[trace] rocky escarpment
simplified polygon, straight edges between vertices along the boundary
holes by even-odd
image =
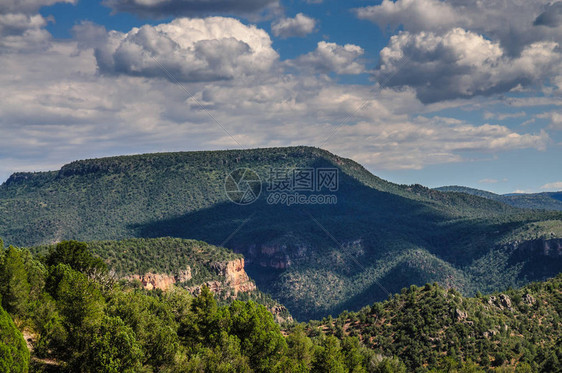
[[[245,293],[257,290],[255,283],[250,279],[244,268],[244,259],[242,258],[226,262],[211,263],[211,268],[220,276],[222,280],[216,280],[208,281],[198,285],[188,288],[193,294],[198,294],[202,286],[207,286],[214,294],[220,294],[226,291],[231,292],[234,297],[239,293]]]
[[[249,277],[244,268],[244,259],[242,258],[224,262],[211,263],[210,267],[220,279],[205,281],[197,285],[188,287],[189,291],[195,294],[199,292],[202,286],[207,286],[216,294],[220,294],[226,291],[235,296],[239,293],[246,293],[257,289],[255,284]],[[190,267],[187,268],[174,275],[148,272],[142,275],[132,275],[127,277],[131,280],[139,280],[145,288],[149,290],[154,289],[168,290],[172,285],[186,282],[192,279],[192,272]]]
[[[140,281],[145,289],[150,290],[155,289],[168,290],[173,284],[189,281],[192,277],[191,272],[191,268],[187,266],[187,268],[179,272],[177,275],[161,274],[149,272],[142,275],[129,275],[127,279]]]

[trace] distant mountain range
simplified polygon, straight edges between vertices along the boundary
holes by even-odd
[[[417,185],[397,185],[379,178],[354,161],[311,146],[244,150],[148,154],[76,161],[64,166],[59,171],[13,174],[0,188],[0,235],[9,245],[32,246],[72,239],[85,241],[110,240],[137,237],[153,238],[166,236],[200,240],[244,254],[246,270],[261,289],[286,306],[296,319],[305,320],[338,313],[345,309],[354,310],[382,299],[406,286],[434,281],[446,287],[453,287],[465,294],[486,293],[553,276],[562,269],[562,212],[519,209],[501,202],[465,193],[442,192]],[[310,177],[319,183],[309,188]]]
[[[538,209],[562,211],[562,192],[549,192],[537,193],[521,194],[517,193],[501,195],[486,191],[462,186],[445,186],[443,187],[435,188],[435,190],[446,192],[458,192],[478,196],[492,200],[497,201],[516,207],[530,209]]]

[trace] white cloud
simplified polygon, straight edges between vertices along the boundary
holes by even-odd
[[[431,0],[383,0],[381,4],[354,9],[358,18],[370,20],[384,29],[403,29],[402,37],[424,42],[421,46],[410,42],[403,51],[393,50],[396,58],[400,53],[415,60],[419,55],[426,60],[426,64],[407,64],[412,76],[421,76],[417,83],[424,83],[428,88],[424,90],[414,84],[421,98],[426,102],[451,98],[476,96],[527,90],[531,87],[545,83],[549,80],[554,84],[553,76],[560,74],[562,34],[562,2],[553,3],[548,0],[531,1]],[[442,75],[434,73],[442,67],[447,68]],[[397,39],[393,39],[388,48],[396,47]],[[485,82],[487,73],[491,78],[490,83]],[[448,40],[459,45],[445,45]],[[457,77],[446,79],[451,72]],[[399,80],[407,85],[407,79],[392,79]],[[466,33],[463,38],[458,30]],[[462,48],[468,48],[463,56]],[[385,71],[379,71],[379,75],[383,75]],[[463,78],[457,79],[461,74]]]
[[[492,0],[488,1],[474,0],[455,0],[446,2],[437,0],[385,0],[379,5],[364,7],[355,10],[358,18],[367,19],[377,24],[382,28],[390,27],[394,29],[400,25],[407,31],[414,33],[427,32],[433,32],[442,33],[458,27],[480,34],[484,34],[491,39],[497,40],[510,56],[517,56],[527,45],[540,41],[562,41],[562,36],[558,25],[554,27],[541,27],[537,21],[543,14],[552,14],[550,7],[551,0],[523,1],[510,1]]]
[[[492,119],[494,118],[499,120],[502,121],[506,119],[510,119],[526,117],[527,115],[525,111],[514,113],[495,113],[487,111],[484,114],[484,118],[487,119]]]
[[[149,77],[162,77],[173,80],[177,79],[184,82],[227,80],[243,76],[267,72],[278,59],[278,55],[271,46],[272,42],[268,34],[255,26],[246,26],[236,19],[220,17],[212,17],[203,19],[194,19],[180,18],[168,23],[154,26],[146,25],[140,28],[134,28],[126,34],[110,30],[104,44],[96,47],[95,53],[100,71],[104,73]]]
[[[271,11],[275,12],[279,8],[279,4],[278,0],[238,0],[234,1],[214,0],[105,0],[104,4],[119,12],[129,12],[146,17],[161,18],[170,16],[177,17],[195,17],[206,16],[216,14],[226,14],[252,17],[264,12]]]
[[[549,112],[537,115],[537,118],[544,119],[548,119],[550,122],[549,128],[557,130],[562,130],[562,112],[554,111],[550,112]]]
[[[41,7],[46,6],[52,5],[58,3],[65,3],[76,4],[77,0],[2,0],[0,3],[0,13],[22,13],[29,14],[36,13]]]
[[[562,181],[558,181],[560,182],[556,182],[548,183],[540,187],[540,189],[545,190],[561,191],[562,189]]]
[[[76,28],[77,41],[53,40],[45,46],[47,52],[32,50],[0,54],[0,106],[1,158],[0,175],[4,177],[15,169],[48,169],[75,159],[143,152],[232,148],[239,145],[210,118],[209,113],[245,147],[259,147],[307,144],[321,145],[336,153],[353,158],[373,168],[398,169],[419,169],[431,164],[465,161],[472,156],[523,148],[544,149],[550,140],[546,132],[520,133],[500,125],[474,125],[455,118],[419,116],[424,112],[448,105],[424,106],[416,97],[416,91],[410,88],[384,88],[361,85],[340,85],[321,72],[360,73],[365,69],[359,60],[364,51],[358,46],[321,42],[315,51],[300,58],[299,65],[308,67],[295,76],[277,69],[278,57],[267,34],[254,26],[246,26],[235,20],[215,17],[204,19],[179,19],[171,23],[134,29],[127,33],[120,33],[87,23]],[[156,56],[167,69],[182,80],[197,101],[166,79],[150,79],[163,76],[151,57]],[[98,67],[102,70],[111,74],[99,74]],[[210,82],[201,83],[203,76]]]
[[[305,15],[299,12],[294,18],[284,18],[272,23],[272,31],[274,35],[282,38],[297,37],[303,37],[313,32],[316,26],[316,20]]]
[[[474,96],[505,92],[520,85],[529,85],[549,76],[552,70],[559,67],[561,56],[558,52],[559,44],[552,42],[540,42],[532,44],[525,48],[519,57],[510,59],[499,44],[486,39],[480,35],[456,27],[442,35],[428,32],[414,33],[402,32],[392,37],[388,45],[380,53],[380,67],[376,75],[386,79],[389,86],[398,86],[407,85],[415,88],[422,102],[434,102],[454,98],[468,98]]]
[[[302,69],[320,73],[325,73],[334,72],[338,74],[360,74],[365,72],[365,67],[360,58],[364,53],[364,50],[359,46],[351,44],[341,45],[322,41],[317,44],[317,49],[305,55],[300,56],[297,59],[286,62],[291,66]]]
[[[394,29],[403,24],[407,30],[415,31],[434,30],[440,30],[447,29],[459,24],[461,17],[456,12],[451,4],[437,0],[399,0],[395,2],[387,0],[383,0],[381,4],[379,5],[355,9],[358,18],[369,20],[377,24],[383,29],[388,26]]]

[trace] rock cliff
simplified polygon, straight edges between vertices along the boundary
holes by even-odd
[[[235,294],[249,292],[257,289],[255,284],[244,270],[244,259],[240,258],[231,261],[212,263],[210,267],[220,279],[208,281],[187,288],[193,293],[198,293],[202,286],[207,285],[216,295],[226,291]],[[166,290],[176,283],[182,283],[192,279],[191,268],[188,267],[175,275],[149,272],[142,275],[131,275],[127,277],[131,280],[139,280],[146,289],[157,289]]]

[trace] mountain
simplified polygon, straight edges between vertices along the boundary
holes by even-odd
[[[562,192],[550,192],[522,194],[509,194],[501,195],[477,189],[460,186],[445,186],[443,187],[435,188],[435,190],[446,192],[458,192],[478,196],[507,204],[519,208],[553,210],[562,211]]]
[[[135,237],[153,238],[166,236],[200,240],[244,254],[246,270],[260,288],[282,303],[300,320],[337,314],[346,309],[355,310],[382,299],[406,286],[434,281],[467,294],[500,290],[553,276],[562,269],[562,213],[518,209],[503,203],[463,193],[440,192],[418,185],[399,185],[380,179],[355,162],[316,148],[306,147],[150,154],[75,161],[62,167],[59,171],[13,174],[0,188],[0,235],[7,243],[25,246],[49,244],[68,238],[86,241],[111,240]],[[307,176],[337,183],[314,186],[315,191],[307,191]],[[286,186],[287,176],[295,177],[292,191],[278,192],[280,187]],[[295,170],[291,175],[280,171]],[[260,188],[262,193],[253,201]]]
[[[343,313],[337,318],[310,322],[307,327],[309,335],[332,334],[340,338],[346,335],[357,336],[369,347],[377,352],[395,356],[405,363],[410,371],[426,371],[433,368],[437,371],[458,371],[483,372],[502,367],[507,371],[524,372],[559,372],[562,351],[562,274],[545,282],[534,283],[520,289],[470,298],[464,297],[453,289],[444,289],[434,284],[427,284],[422,287],[413,286],[393,296],[389,300],[366,307],[355,313]],[[458,370],[460,360],[468,364],[473,369]]]

